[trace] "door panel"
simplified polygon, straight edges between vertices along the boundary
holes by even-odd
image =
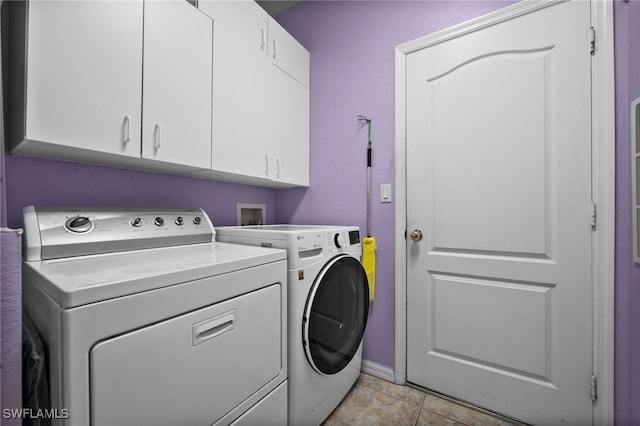
[[[493,280],[441,275],[433,275],[431,322],[433,326],[433,353],[476,363],[479,367],[498,368],[519,374],[546,379],[549,371],[548,364],[548,352],[549,346],[547,328],[550,323],[548,316],[552,301],[552,288],[524,283],[504,282]],[[510,318],[509,322],[503,321],[504,318]]]
[[[549,91],[548,82],[544,77],[547,72],[549,52],[523,52],[499,53],[488,57],[480,57],[445,74],[428,80],[427,85],[427,97],[433,100],[433,107],[426,110],[433,146],[433,189],[432,200],[434,225],[432,229],[435,248],[535,254],[546,255],[546,222],[545,210],[548,193],[545,176],[548,160],[548,141],[545,134],[545,102]],[[495,117],[502,117],[496,123]]]
[[[590,2],[575,1],[550,5],[498,22],[407,55],[407,222],[410,229],[422,229],[425,238],[407,243],[407,364],[409,381],[533,424],[591,423],[592,407],[589,389],[592,367],[591,195],[590,56],[588,37]]]

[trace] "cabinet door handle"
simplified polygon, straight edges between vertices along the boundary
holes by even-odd
[[[278,156],[278,158],[276,158],[276,178],[279,179],[280,179],[280,169],[281,171],[280,164],[281,160]]]
[[[269,177],[270,173],[270,156],[269,154],[265,154],[265,176],[268,177]]]
[[[265,29],[261,29],[261,50],[264,50],[266,45]]]
[[[130,142],[130,124],[131,118],[128,114],[124,118],[124,122],[123,127],[124,129],[123,142],[124,146]]]
[[[161,134],[160,136],[161,130],[161,126],[159,123],[155,125],[154,134],[154,147],[156,151],[156,153],[161,146]]]
[[[274,39],[273,42],[273,59],[276,59],[278,52],[278,44],[276,39]]]

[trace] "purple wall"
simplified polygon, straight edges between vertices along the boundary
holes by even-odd
[[[505,6],[508,2],[466,1],[441,2],[437,1],[390,2],[384,1],[314,1],[308,0],[279,17],[279,21],[311,51],[311,189],[283,191],[276,193],[277,220],[282,222],[356,224],[365,230],[366,188],[366,172],[364,160],[366,133],[357,125],[356,114],[363,114],[373,119],[373,234],[378,241],[377,272],[377,293],[365,338],[364,358],[390,367],[394,366],[394,205],[378,203],[380,183],[394,183],[394,46]],[[630,196],[629,102],[640,95],[640,25],[640,1],[624,2],[617,0],[615,4],[616,94],[616,284],[615,411],[617,424],[640,424],[640,310],[634,309],[640,306],[640,266],[632,262]]]
[[[272,223],[275,216],[275,190],[263,188],[197,179],[59,161],[48,160],[11,155],[6,157],[7,203],[7,215],[8,225],[13,228],[22,227],[22,210],[26,205],[91,206],[176,207],[203,207],[217,226],[236,224],[236,203],[255,203],[266,204],[267,222]]]
[[[306,0],[279,17],[279,22],[311,52],[311,93],[310,150],[311,184],[308,190],[279,191],[276,195],[278,222],[345,224],[359,225],[362,233],[366,233],[366,155],[367,135],[366,128],[361,128],[356,118],[359,113],[372,119],[373,162],[372,167],[372,234],[377,240],[376,298],[372,306],[364,342],[364,358],[389,367],[394,367],[394,273],[394,204],[380,204],[380,184],[394,182],[394,122],[395,46],[430,33],[490,12],[510,4],[505,1],[322,1]]]
[[[630,116],[629,106],[632,101],[640,96],[640,26],[640,2],[636,1],[627,2],[615,1],[614,6],[615,20],[616,116],[616,215],[615,318],[615,412],[617,424],[640,424],[640,309],[640,265],[634,263],[632,255],[631,177]]]

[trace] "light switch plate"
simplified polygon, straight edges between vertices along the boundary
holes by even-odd
[[[380,190],[381,198],[381,203],[391,203],[391,184],[381,184]]]

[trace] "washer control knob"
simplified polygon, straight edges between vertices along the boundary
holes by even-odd
[[[164,219],[161,217],[156,217],[154,220],[154,224],[157,226],[163,226],[164,224]]]
[[[334,242],[337,248],[341,248],[341,247],[345,246],[346,242],[344,237],[342,234],[338,233],[337,232],[334,236]]]
[[[184,220],[182,216],[178,216],[175,220],[175,224],[179,226],[182,226],[184,224]]]
[[[64,226],[67,230],[71,232],[80,234],[90,232],[93,228],[93,224],[91,220],[87,217],[83,216],[76,216],[66,220]]]
[[[130,222],[133,227],[140,227],[142,224],[142,219],[139,217],[135,217],[137,218],[133,218]]]
[[[194,216],[193,222],[195,225],[199,225],[200,224],[202,219],[200,218],[202,217],[197,216],[195,218]]]

